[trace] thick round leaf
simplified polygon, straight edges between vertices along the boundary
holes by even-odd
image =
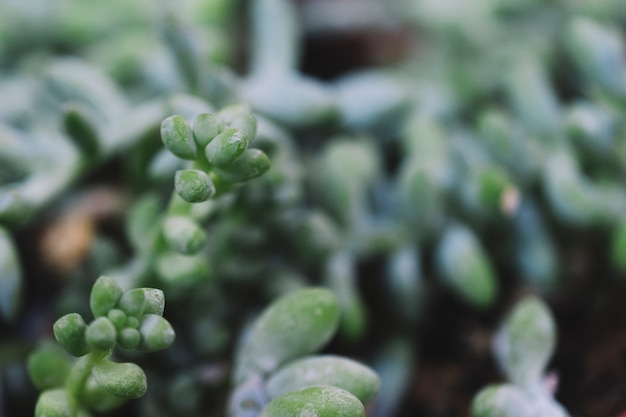
[[[140,325],[139,331],[141,338],[139,346],[140,350],[151,352],[165,349],[171,345],[175,338],[175,333],[172,327],[168,321],[159,315],[153,314],[147,314]]]
[[[35,417],[74,417],[74,413],[72,412],[72,408],[66,392],[64,389],[55,389],[44,391],[39,397],[35,409]]]
[[[137,288],[125,292],[119,300],[116,307],[125,312],[128,316],[140,317],[146,314],[153,314],[162,315],[164,310],[165,304],[164,294],[162,290],[151,288]]]
[[[81,315],[77,313],[70,313],[58,319],[54,324],[53,329],[56,340],[71,354],[78,357],[87,354],[90,350],[85,337],[87,326]]]
[[[196,203],[205,201],[215,195],[216,191],[215,186],[209,176],[204,172],[200,170],[178,170],[175,175],[175,189],[182,199],[191,203]]]
[[[215,172],[223,179],[229,182],[235,183],[247,181],[260,176],[267,172],[271,168],[271,163],[267,155],[259,149],[252,148],[245,151],[242,156],[230,165],[225,168],[214,168]]]
[[[276,399],[266,406],[259,417],[361,417],[365,415],[363,404],[354,396],[348,392],[339,388],[328,386],[318,386],[314,387],[310,387],[288,393]]]
[[[218,135],[220,127],[220,123],[214,115],[209,113],[202,113],[193,119],[193,135],[198,147],[203,148]]]
[[[116,329],[112,322],[107,317],[99,317],[89,325],[86,331],[86,338],[87,342],[93,349],[100,350],[109,350],[115,345],[116,339]]]
[[[139,398],[144,395],[147,389],[147,381],[146,376],[142,369],[137,365],[133,363],[115,363],[107,360],[103,360],[94,366],[92,371],[96,382],[109,392],[119,397],[130,399],[134,399]]]
[[[192,129],[185,118],[179,115],[175,115],[167,118],[161,123],[161,138],[164,145],[175,155],[183,159],[193,160],[196,156],[196,143],[194,142]]]
[[[90,307],[95,317],[105,316],[109,311],[115,307],[123,292],[120,286],[116,283],[114,279],[106,276],[102,276],[97,279],[92,288],[90,296]]]
[[[230,128],[223,131],[208,144],[205,148],[205,153],[208,161],[217,167],[225,167],[231,164],[240,157],[244,153],[248,146],[248,139],[241,130]]]
[[[250,371],[254,372],[269,373],[288,361],[314,352],[328,342],[337,329],[340,312],[336,297],[331,291],[321,288],[310,288],[291,293],[279,299],[269,306],[257,320],[252,328],[238,361],[239,368],[237,377],[243,377]]]
[[[328,385],[344,389],[354,395],[364,404],[370,401],[376,394],[380,385],[380,380],[376,373],[368,367],[350,359],[336,356],[327,355],[306,358],[292,362],[279,369],[269,378],[266,387],[269,396],[273,399],[291,391],[311,386]]]

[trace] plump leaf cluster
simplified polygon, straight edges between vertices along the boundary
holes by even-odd
[[[340,307],[336,298],[331,291],[321,288],[307,288],[285,295],[272,303],[253,323],[244,338],[237,355],[233,378],[235,385],[229,407],[229,416],[234,417],[248,416],[277,417],[301,415],[364,417],[364,407],[377,393],[380,382],[375,372],[366,366],[347,358],[331,355],[312,355],[332,338],[339,324]]]
[[[210,113],[200,113],[190,123],[182,116],[176,115],[166,118],[161,125],[161,138],[166,148],[179,158],[194,161],[193,169],[180,170],[175,173],[175,191],[187,202],[196,203],[205,201],[218,193],[223,193],[229,184],[241,183],[260,176],[269,170],[270,162],[267,156],[262,150],[249,147],[256,135],[257,121],[248,108],[242,105],[233,105],[224,109],[215,115]]]
[[[150,288],[137,288],[125,291],[110,277],[100,276],[93,285],[89,303],[95,319],[88,325],[79,313],[70,313],[59,318],[54,324],[54,336],[65,352],[79,359],[72,364],[68,356],[54,346],[46,345],[30,355],[28,362],[28,369],[32,380],[39,389],[43,390],[38,399],[35,411],[37,417],[53,416],[62,417],[87,416],[90,410],[107,411],[117,407],[127,400],[143,397],[147,389],[147,378],[141,367],[133,363],[119,363],[112,361],[110,356],[114,347],[118,346],[123,349],[153,352],[165,349],[173,343],[175,336],[172,326],[162,316],[165,304],[164,294],[161,290]]]

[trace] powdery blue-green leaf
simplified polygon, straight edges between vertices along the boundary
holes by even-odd
[[[355,396],[344,390],[336,387],[328,386],[315,386],[293,391],[275,399],[263,409],[260,417],[362,417],[366,414],[363,405]]]
[[[529,399],[520,388],[510,384],[500,384],[496,385],[491,385],[484,388],[475,396],[471,406],[471,413],[472,417],[539,417],[534,412],[533,407],[529,404]]]
[[[494,352],[500,366],[510,381],[522,387],[532,387],[538,384],[544,373],[546,366],[554,351],[556,340],[556,327],[550,310],[539,298],[529,297],[516,304],[497,333],[494,343]]]
[[[191,203],[197,203],[205,201],[216,194],[216,187],[208,174],[201,170],[188,169],[184,170],[177,170],[175,176],[175,189],[182,199]]]
[[[8,231],[0,227],[0,315],[7,320],[13,320],[18,312],[20,307],[22,296],[22,273],[17,252]]]
[[[163,227],[163,235],[170,248],[180,253],[190,255],[198,252],[203,247],[206,242],[207,238],[205,231],[194,221],[191,218],[183,216],[169,216],[164,220]]]
[[[151,352],[162,350],[170,346],[173,342],[175,338],[175,333],[170,323],[165,319],[159,315],[155,314],[147,314],[143,319],[140,325],[139,330],[141,337],[138,348],[141,350]]]
[[[86,354],[91,350],[87,343],[85,335],[87,329],[87,325],[81,315],[77,313],[70,313],[56,320],[53,326],[53,329],[56,340],[64,347],[66,351],[73,355],[78,357]]]
[[[161,128],[161,138],[164,145],[174,154],[180,158],[191,160],[195,159],[197,147],[193,137],[193,132],[191,127],[185,118],[179,115],[173,115],[162,121]]]
[[[147,380],[144,371],[137,365],[133,363],[115,363],[108,360],[103,360],[95,365],[92,370],[93,375],[97,383],[111,393],[119,397],[127,399],[134,399],[142,397],[145,393],[147,389]]]
[[[354,395],[364,404],[368,403],[376,394],[380,385],[380,381],[376,373],[368,367],[351,359],[330,355],[309,357],[291,362],[278,369],[268,380],[266,386],[269,397],[273,399],[292,391],[311,386],[328,385],[343,389]]]
[[[337,329],[340,312],[338,302],[335,296],[331,291],[321,288],[308,288],[286,295],[272,303],[255,322],[238,357],[236,375],[238,380],[252,372],[269,373],[288,361],[312,353],[327,343]]]
[[[118,285],[114,279],[107,276],[102,276],[97,279],[92,288],[90,295],[90,308],[95,317],[105,316],[109,311],[115,307],[123,292],[122,288]]]
[[[436,265],[439,276],[448,286],[469,302],[478,307],[486,307],[492,303],[495,298],[497,290],[497,282],[490,262],[485,251],[474,233],[463,225],[455,224],[449,226],[444,232],[436,249]]]

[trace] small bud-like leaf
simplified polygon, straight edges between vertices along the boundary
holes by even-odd
[[[270,160],[264,152],[258,149],[252,148],[246,150],[240,158],[225,168],[215,168],[216,173],[222,178],[230,182],[235,183],[247,181],[262,175],[270,169],[271,165]]]
[[[115,327],[118,330],[125,327],[127,323],[127,316],[122,310],[115,308],[110,310],[109,311],[107,315],[108,318]]]
[[[54,324],[53,329],[56,340],[64,347],[66,351],[75,356],[79,357],[87,354],[90,350],[89,346],[86,341],[85,336],[87,326],[81,315],[77,313],[70,313],[58,319]]]
[[[206,242],[206,234],[202,228],[189,217],[179,216],[169,216],[164,220],[163,231],[164,237],[171,249],[183,254],[192,254],[197,253],[203,247]]]
[[[141,338],[139,331],[135,328],[124,328],[118,332],[117,337],[117,341],[120,347],[130,350],[135,349],[139,346]]]
[[[142,369],[137,365],[133,363],[115,363],[104,359],[93,367],[93,374],[96,381],[109,392],[119,397],[127,399],[136,399],[142,397],[145,393],[147,389],[147,381],[146,376]]]
[[[380,385],[380,380],[374,371],[364,365],[350,359],[336,356],[327,355],[306,358],[289,363],[274,373],[267,382],[266,387],[269,398],[274,399],[293,390],[313,386],[328,385],[344,389],[354,395],[364,404],[370,401],[376,394]]]
[[[305,416],[326,417],[363,417],[365,413],[363,404],[355,396],[344,390],[336,387],[328,386],[317,386],[305,388],[300,390],[290,392],[276,399],[266,406],[259,417],[290,417],[297,416],[301,417]]]
[[[153,314],[147,314],[140,325],[139,331],[141,335],[141,339],[139,347],[140,350],[151,352],[162,350],[168,347],[173,343],[175,336],[174,330],[168,321],[159,315]]]
[[[218,136],[205,147],[205,153],[208,160],[211,164],[219,168],[223,168],[231,164],[240,157],[244,153],[248,146],[248,139],[241,130],[230,128],[220,133]]]
[[[202,113],[195,118],[193,122],[193,135],[198,147],[202,149],[218,135],[220,128],[220,123],[214,115],[209,113]]]
[[[233,119],[229,124],[230,127],[240,130],[248,140],[248,144],[252,142],[256,135],[257,129],[257,119],[252,114],[248,113],[243,113],[233,118]]]
[[[145,314],[151,314],[162,315],[165,307],[165,300],[163,291],[158,289],[150,288],[137,288],[125,292],[120,299],[117,307],[130,316],[139,317],[143,316]]]
[[[210,177],[204,172],[200,170],[178,170],[175,175],[175,188],[178,194],[187,202],[196,203],[205,201],[215,195],[216,191],[215,187]]]
[[[116,329],[109,319],[105,317],[99,317],[89,325],[86,331],[86,338],[87,342],[93,349],[100,350],[109,350],[115,345],[116,339]]]
[[[90,299],[90,307],[95,317],[105,316],[110,310],[114,308],[123,292],[120,286],[116,283],[114,279],[106,276],[102,276],[97,279],[92,288]]]
[[[163,143],[172,153],[180,158],[185,159],[192,160],[196,158],[196,143],[194,142],[192,129],[191,127],[185,118],[179,115],[175,115],[167,118],[161,123],[161,138]]]

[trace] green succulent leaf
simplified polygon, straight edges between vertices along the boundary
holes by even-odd
[[[96,382],[109,392],[119,397],[127,399],[136,399],[142,397],[145,393],[147,389],[147,380],[144,371],[137,365],[133,363],[116,363],[106,360],[104,360],[94,365],[92,372]]]
[[[242,350],[238,362],[240,369],[236,372],[239,378],[244,377],[250,372],[270,373],[286,362],[314,352],[328,342],[335,332],[339,323],[340,310],[338,302],[335,296],[331,291],[321,288],[308,288],[289,294],[277,300],[269,306],[257,320],[253,326]]]
[[[196,152],[197,148],[194,140],[192,128],[184,117],[179,115],[173,115],[162,121],[161,128],[161,138],[164,145],[175,155],[183,159],[194,160],[196,157]]]
[[[374,398],[380,385],[380,380],[376,373],[368,367],[353,360],[337,356],[326,355],[322,356],[309,357],[291,362],[278,369],[268,380],[266,386],[269,397],[273,399],[292,391],[311,386],[326,385],[337,387],[345,390],[356,396],[364,405]]]
[[[169,216],[164,220],[163,231],[164,237],[171,249],[183,254],[191,255],[198,252],[203,247],[206,242],[207,238],[206,234],[202,228],[195,222],[191,218],[183,216]]]
[[[92,312],[95,317],[98,317],[107,315],[109,311],[115,307],[123,292],[120,286],[116,283],[114,279],[107,276],[102,276],[97,279],[92,288],[90,296],[90,307]]]
[[[95,121],[95,117],[90,113],[88,107],[75,103],[73,103],[65,107],[63,116],[65,129],[84,156],[88,159],[92,159],[99,156],[101,149],[98,127]]]
[[[63,316],[54,323],[53,329],[56,340],[65,348],[65,350],[74,356],[79,357],[85,355],[91,350],[87,343],[85,335],[87,330],[87,325],[81,315],[77,313],[70,313]]]
[[[95,350],[109,350],[115,345],[116,339],[116,328],[107,317],[99,317],[88,326],[86,332],[86,339],[88,344]]]
[[[536,416],[531,405],[529,404],[529,400],[521,389],[511,384],[500,384],[496,385],[491,385],[484,388],[475,396],[471,406],[471,413],[472,417],[532,417]]]
[[[201,149],[205,148],[220,132],[221,125],[217,118],[212,113],[202,113],[194,118],[193,123],[193,135],[197,145]]]
[[[215,172],[222,178],[227,181],[234,183],[244,182],[258,177],[267,172],[271,168],[271,163],[268,157],[262,150],[251,148],[246,150],[240,158],[224,169],[214,168]]]
[[[462,297],[477,307],[487,307],[494,301],[497,291],[497,282],[490,262],[485,251],[473,231],[461,224],[455,224],[448,227],[443,234],[437,248],[436,259],[437,269],[442,280]]]
[[[140,343],[138,348],[143,351],[152,352],[162,350],[170,346],[173,342],[175,338],[175,333],[170,323],[165,319],[159,315],[153,314],[147,314],[144,318],[140,325],[139,330],[141,337]]]
[[[125,327],[127,322],[127,315],[121,309],[113,308],[107,313],[107,317],[115,327],[117,330],[121,329]]]
[[[190,170],[177,170],[175,176],[175,188],[177,193],[186,201],[192,203],[197,203],[205,201],[215,195],[216,191],[216,188],[208,174],[200,170]]]
[[[119,330],[117,334],[117,344],[124,349],[130,350],[138,348],[141,340],[141,335],[136,328],[129,327]]]
[[[58,389],[47,390],[41,393],[35,407],[35,417],[74,417],[75,415],[66,391],[60,388]]]
[[[67,354],[58,344],[50,342],[43,345],[30,354],[27,360],[27,367],[29,375],[34,385],[40,390],[44,390],[59,387],[63,385],[70,370],[70,362]]]
[[[219,168],[223,168],[231,164],[241,157],[247,148],[249,140],[242,131],[234,128],[228,128],[223,131],[210,142],[205,148],[205,152],[208,162]]]
[[[516,304],[497,333],[494,345],[495,354],[500,366],[510,381],[521,387],[532,387],[539,384],[548,362],[552,355],[556,344],[556,326],[550,310],[539,298],[529,297]]]
[[[125,292],[119,300],[116,307],[125,312],[127,315],[139,318],[145,314],[153,314],[162,315],[165,307],[165,298],[162,290],[153,288],[136,288]]]
[[[285,417],[304,416],[327,417],[363,417],[365,413],[363,405],[355,396],[344,390],[336,387],[328,386],[317,386],[305,388],[300,390],[290,392],[274,400],[263,409],[260,417]]]

